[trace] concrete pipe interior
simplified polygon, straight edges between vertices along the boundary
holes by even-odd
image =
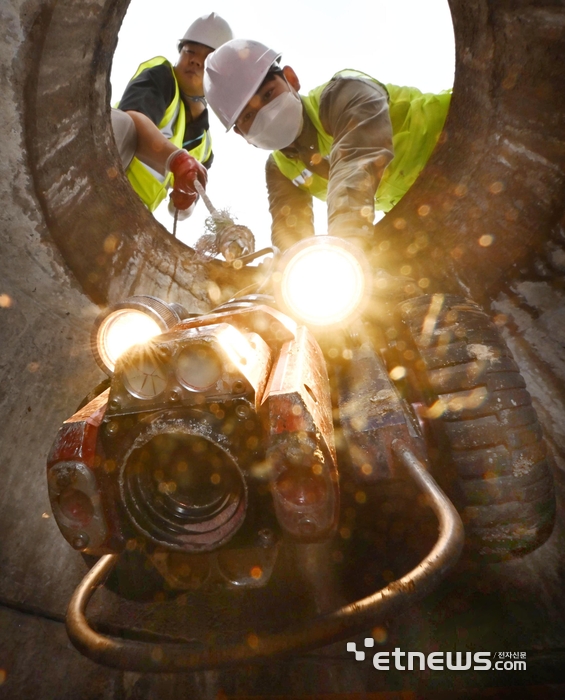
[[[70,594],[86,570],[84,564],[62,539],[50,514],[44,474],[45,458],[57,429],[100,375],[86,348],[92,319],[101,304],[138,293],[169,297],[197,311],[210,305],[209,272],[196,271],[186,256],[186,248],[166,234],[139,203],[117,167],[107,108],[109,67],[128,0],[14,0],[1,10],[6,37],[0,50],[4,96],[0,131],[3,141],[0,282],[1,363],[0,416],[4,483],[0,503],[0,570],[0,649],[8,651],[0,677],[11,697],[119,697],[137,687],[135,697],[216,697],[218,692],[251,694],[287,688],[290,669],[295,670],[291,693],[358,691],[383,688],[370,664],[361,672],[344,651],[331,673],[324,671],[314,656],[277,662],[262,671],[246,669],[186,679],[135,678],[95,667],[67,648],[62,621]],[[415,186],[380,226],[382,235],[393,241],[395,253],[419,266],[440,288],[460,290],[487,305],[498,318],[536,404],[557,465],[556,478],[560,494],[565,451],[565,353],[563,288],[565,235],[562,228],[565,162],[565,8],[552,0],[450,0],[456,43],[456,73],[452,105],[442,140]],[[562,648],[563,528],[559,525],[549,543],[522,561],[503,564],[480,576],[480,585],[465,601],[483,626],[485,644],[510,650]],[[136,604],[101,590],[92,609],[93,618],[113,629],[134,627],[139,635],[160,632],[183,638],[188,617],[193,629],[210,631],[207,602],[195,607],[166,602],[155,619]],[[441,626],[442,615],[434,600],[417,611],[419,637],[412,637],[413,617],[398,620],[380,636],[407,648],[427,644]],[[265,601],[255,597],[256,610],[227,611],[224,619],[256,614]],[[211,631],[221,635],[222,617]],[[516,613],[528,601],[528,615]],[[313,673],[321,680],[313,690]]]

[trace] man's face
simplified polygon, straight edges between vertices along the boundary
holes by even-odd
[[[247,104],[240,114],[235,124],[235,129],[236,133],[243,135],[248,133],[259,110],[283,93],[291,90],[291,88],[284,78],[280,75],[275,75],[271,79],[264,83]]]
[[[207,56],[212,53],[213,49],[202,44],[188,42],[183,45],[180,52],[178,60],[175,66],[175,73],[181,89],[185,93],[191,96],[199,96],[203,94],[203,78],[204,62]]]

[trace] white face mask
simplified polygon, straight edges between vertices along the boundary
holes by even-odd
[[[278,96],[265,106],[259,110],[248,133],[244,136],[247,141],[259,148],[269,150],[278,150],[289,146],[301,132],[303,125],[303,113],[302,103],[299,96],[291,91],[286,91]]]

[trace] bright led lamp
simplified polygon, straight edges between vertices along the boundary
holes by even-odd
[[[115,312],[106,318],[100,326],[98,334],[98,351],[103,362],[110,371],[114,370],[116,362],[121,355],[132,346],[146,341],[162,332],[157,322],[142,312],[130,309],[123,309]]]
[[[345,240],[328,236],[316,236],[300,242],[287,251],[281,261],[281,278],[277,296],[290,315],[301,320],[307,325],[319,327],[329,327],[341,324],[351,319],[359,313],[365,301],[368,275],[367,264],[360,249]]]
[[[114,371],[117,360],[127,350],[135,345],[141,344],[171,328],[182,319],[176,307],[153,297],[147,296],[135,296],[112,306],[101,314],[97,319],[93,330],[92,343],[92,349],[98,363],[107,374],[111,375]]]

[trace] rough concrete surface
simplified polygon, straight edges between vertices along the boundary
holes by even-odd
[[[433,289],[464,291],[492,309],[523,372],[555,458],[560,513],[554,534],[543,547],[522,560],[475,570],[462,567],[441,591],[385,629],[382,649],[455,650],[527,651],[531,660],[525,675],[465,677],[460,674],[380,675],[369,664],[355,665],[342,646],[270,664],[174,677],[116,673],[96,666],[68,646],[62,623],[67,601],[87,567],[62,538],[50,513],[45,480],[45,458],[60,424],[102,376],[90,355],[88,335],[99,305],[135,293],[154,293],[202,312],[210,305],[210,291],[232,284],[220,269],[195,268],[190,250],[166,234],[134,197],[117,163],[108,120],[108,71],[127,0],[5,0],[0,5],[3,40],[0,46],[0,149],[0,466],[3,479],[0,494],[0,698],[205,698],[277,695],[331,698],[348,692],[353,697],[563,697],[565,634],[562,474],[565,467],[565,362],[564,307],[565,239],[562,221],[565,183],[565,5],[552,0],[451,0],[457,47],[456,81],[445,137],[413,189],[379,227],[381,239],[392,241],[391,267],[401,259],[429,277]],[[101,590],[91,608],[94,618],[107,624],[186,637],[221,626],[229,608],[192,604],[192,599],[164,604],[161,612]],[[260,597],[241,607],[236,622],[249,611],[263,615],[268,602]]]

